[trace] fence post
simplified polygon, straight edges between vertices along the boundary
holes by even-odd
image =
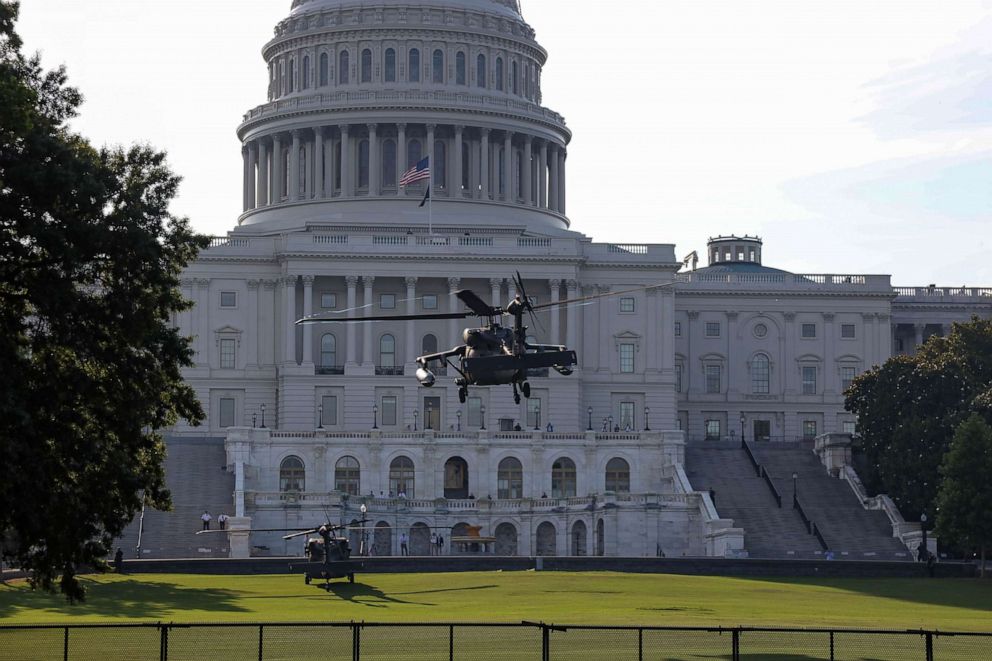
[[[740,661],[740,629],[732,629],[732,661]]]
[[[542,629],[542,661],[550,661],[550,628],[546,625],[542,623],[541,625]]]
[[[360,641],[359,624],[352,622],[353,661],[360,661]]]
[[[260,624],[258,632],[258,661],[263,661],[263,633],[264,625]]]
[[[638,629],[638,661],[643,661],[643,629]]]
[[[168,625],[164,624],[160,624],[160,661],[168,661]]]
[[[926,651],[926,661],[934,661],[933,648],[933,633],[929,631],[925,633]]]
[[[64,629],[63,654],[64,661],[68,661],[69,657],[69,628],[67,625]]]
[[[834,661],[835,657],[834,635],[834,631],[830,631],[829,637],[830,651],[830,661]]]
[[[454,625],[449,625],[449,661],[454,661]]]

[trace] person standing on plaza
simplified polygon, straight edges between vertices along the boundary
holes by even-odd
[[[400,548],[402,556],[409,556],[408,547],[408,536],[404,531],[400,536]]]
[[[200,517],[202,522],[202,530],[210,530],[210,524],[212,517],[206,509]]]
[[[430,555],[436,555],[437,534],[432,532],[430,538]]]
[[[227,521],[229,517],[224,513],[220,513],[217,518],[220,531],[221,530],[225,530]]]

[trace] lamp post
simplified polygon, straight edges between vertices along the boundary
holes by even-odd
[[[650,431],[649,421],[650,411],[650,407],[645,407],[645,427],[644,431]]]
[[[425,430],[429,430],[433,429],[432,426],[432,404],[428,401],[426,414],[425,419]]]
[[[414,409],[416,410],[413,411],[414,423],[413,431],[418,431],[417,423],[418,417],[418,410]]]
[[[323,429],[322,420],[322,415],[323,407],[324,406],[320,405],[317,407],[318,415],[318,424],[317,428],[319,429]]]
[[[587,409],[588,417],[588,426],[587,430],[592,432],[592,413],[593,409],[590,405]]]
[[[797,486],[798,474],[794,471],[792,475],[793,485],[793,504],[794,508],[797,508],[798,503],[797,490]]]
[[[363,503],[360,508],[362,516],[361,544],[360,555],[367,555],[367,530],[364,524],[366,519],[367,507],[365,503]]]
[[[378,408],[376,404],[374,404],[373,407],[373,425],[372,429],[378,429],[377,424],[377,416]]]
[[[613,423],[613,416],[611,415],[609,416],[608,417],[608,426],[607,430],[608,432],[612,432],[614,428]]]
[[[460,432],[461,430],[461,423],[462,411],[458,410],[456,413],[457,427],[457,431]]]
[[[535,411],[535,425],[534,430],[539,432],[540,428],[540,411],[538,410],[539,411]]]
[[[481,415],[481,425],[480,429],[485,431],[486,427],[485,425],[486,423],[486,409],[485,405],[481,405],[480,409]]]
[[[256,421],[257,415],[258,414],[254,413],[252,415],[252,427],[255,428],[256,426]]]
[[[741,442],[743,447],[745,441],[745,425],[746,419],[743,411],[740,416],[741,434]]]
[[[266,406],[264,403],[260,405],[261,413],[261,428],[266,428],[265,421],[265,414]]]
[[[924,554],[917,560],[923,561],[927,559],[927,555],[929,551],[927,544],[927,529],[926,525],[927,521],[927,517],[926,512],[922,513],[920,518],[921,524],[922,539],[921,543],[924,550]]]

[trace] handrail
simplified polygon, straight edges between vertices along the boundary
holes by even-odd
[[[829,550],[829,546],[823,536],[815,522],[812,524],[813,534],[817,539],[821,546],[822,550],[826,551]]]
[[[821,546],[822,550],[827,550],[830,548],[815,523],[807,514],[798,498],[797,494],[793,493],[793,508],[797,510],[806,527],[808,532],[817,538]]]
[[[757,476],[761,476],[762,471],[760,465],[746,440],[742,436],[741,443],[742,447],[747,455],[756,471]],[[781,502],[779,502],[779,506],[781,507]]]
[[[780,493],[774,484],[770,475],[764,467],[760,467],[760,474],[763,478],[771,491],[773,496],[775,499],[779,508],[782,508],[782,498]]]

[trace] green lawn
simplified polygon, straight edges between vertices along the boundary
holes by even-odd
[[[316,584],[307,587],[300,576],[110,575],[85,579],[90,594],[85,604],[70,606],[60,597],[31,592],[22,582],[0,587],[0,624],[69,623],[118,621],[239,622],[263,621],[478,622],[516,622],[527,620],[574,624],[848,627],[992,631],[992,581],[965,580],[885,579],[783,580],[614,573],[482,572],[478,573],[360,575],[356,584],[335,580],[329,593]]]

